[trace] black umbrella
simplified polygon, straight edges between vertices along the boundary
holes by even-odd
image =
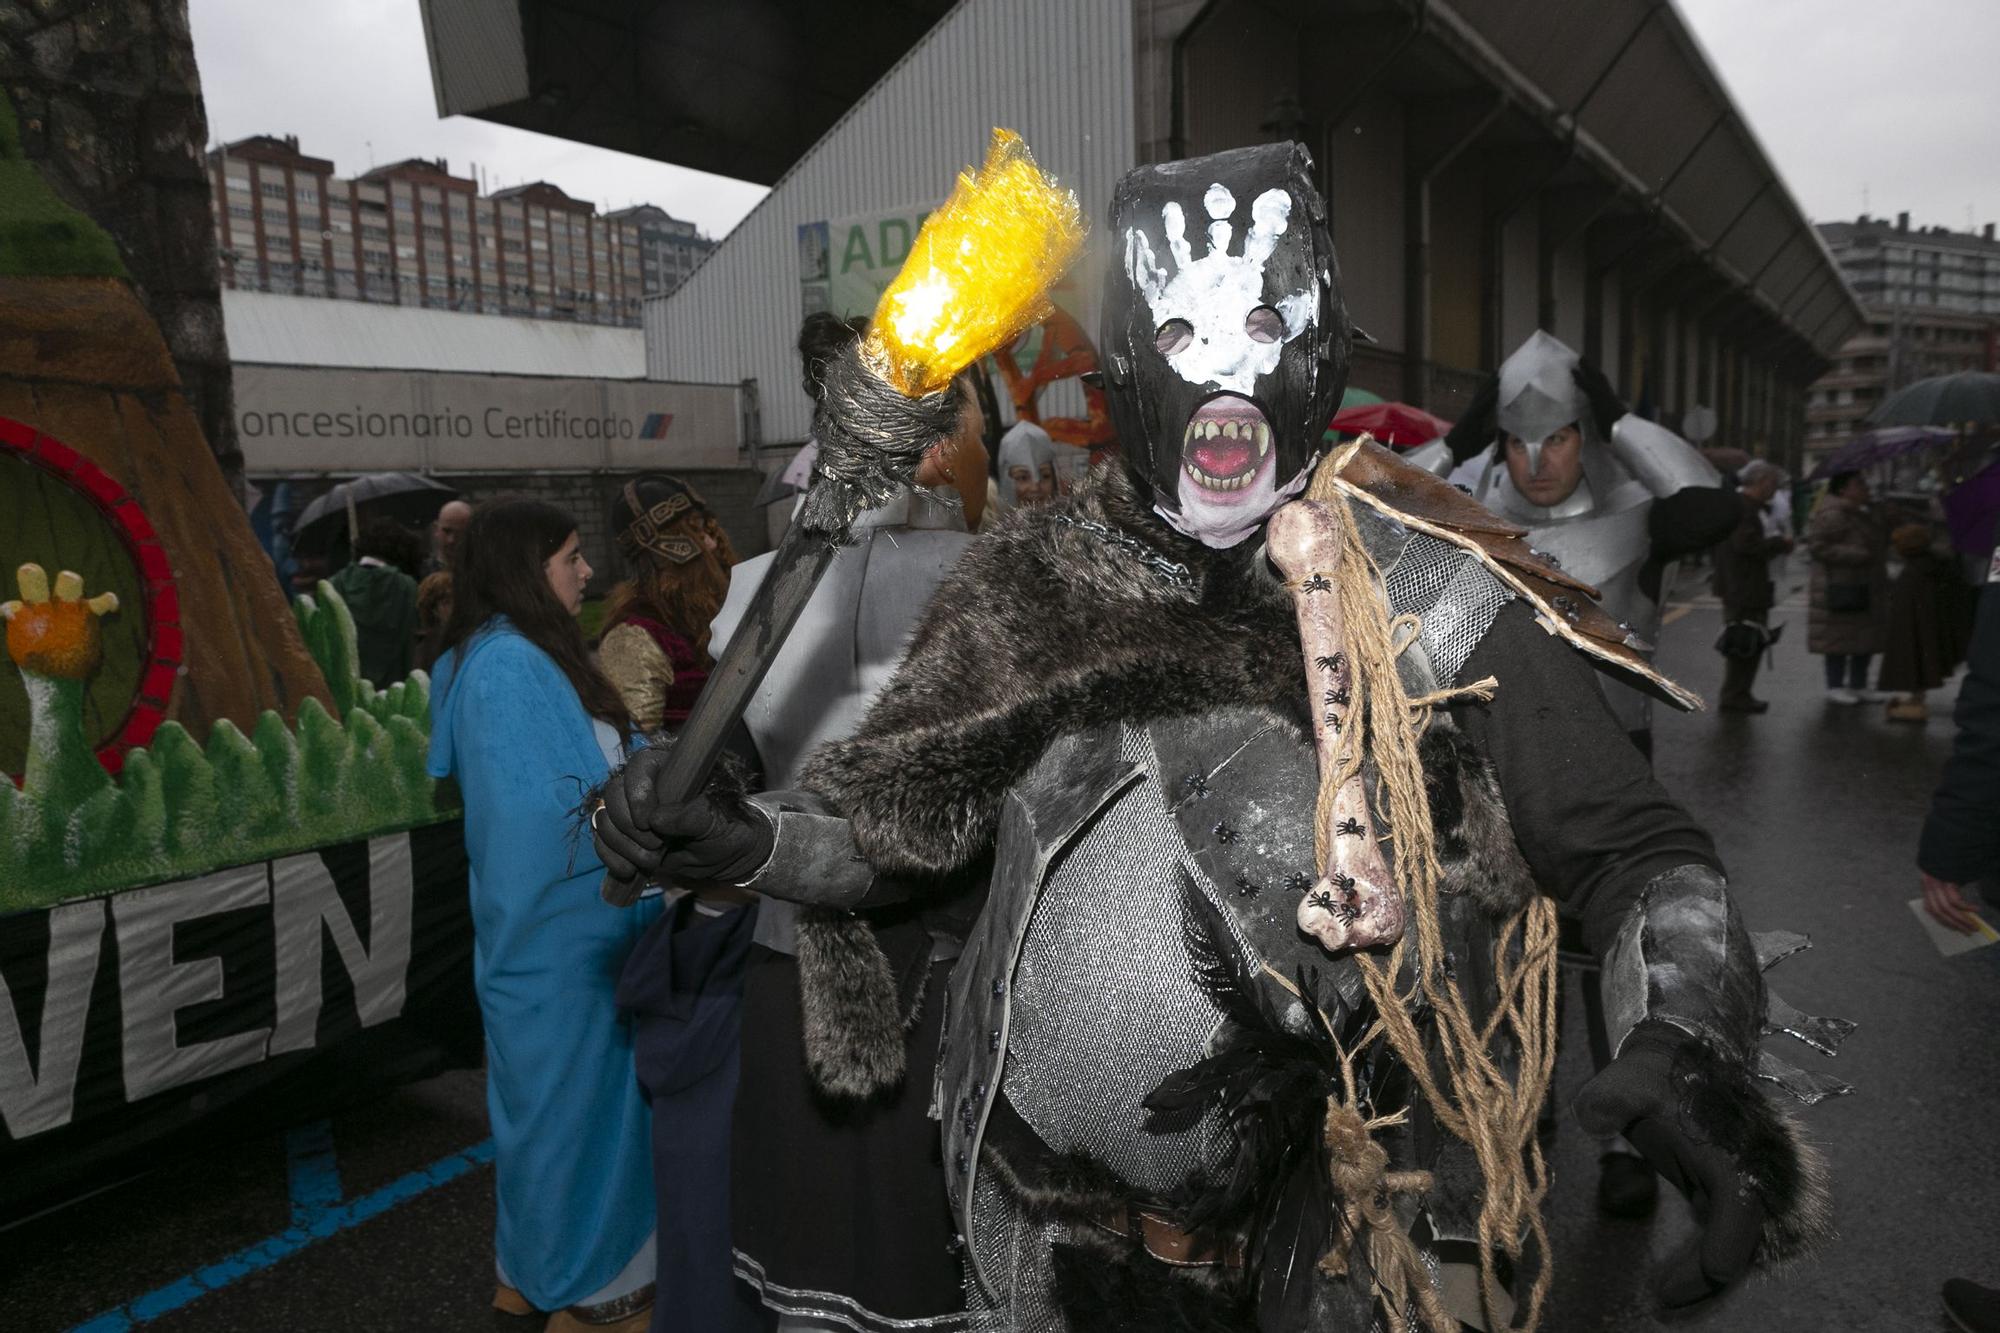
[[[293,548],[303,551],[331,548],[346,534],[350,501],[356,517],[388,517],[409,527],[422,527],[432,522],[443,505],[461,496],[457,490],[417,473],[385,472],[364,475],[336,485],[307,506],[293,526]]]
[[[1953,425],[1976,422],[1989,423],[2000,422],[2000,373],[1968,371],[1921,380],[1889,395],[1868,417],[1870,424],[1892,426]]]

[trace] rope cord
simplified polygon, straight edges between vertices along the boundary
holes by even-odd
[[[1446,972],[1440,910],[1440,867],[1418,745],[1434,706],[1463,697],[1490,699],[1499,682],[1491,679],[1410,699],[1397,672],[1396,659],[1414,638],[1412,617],[1362,614],[1361,608],[1385,608],[1381,577],[1354,524],[1346,523],[1342,555],[1333,576],[1344,609],[1346,646],[1353,666],[1360,726],[1351,715],[1345,734],[1358,740],[1321,779],[1318,825],[1323,830],[1338,787],[1359,772],[1365,754],[1375,758],[1397,872],[1413,930],[1383,959],[1360,953],[1355,959],[1378,1015],[1353,1053],[1341,1049],[1348,1115],[1357,1115],[1352,1060],[1378,1036],[1384,1037],[1413,1076],[1443,1127],[1473,1148],[1485,1186],[1478,1222],[1481,1288],[1489,1327],[1532,1330],[1539,1324],[1553,1272],[1542,1207],[1549,1178],[1534,1131],[1552,1079],[1556,1037],[1556,907],[1541,895],[1500,926],[1493,956],[1500,1003],[1487,1023],[1476,1026],[1455,977]],[[1507,1325],[1499,1315],[1508,1305],[1495,1270],[1500,1253],[1520,1261],[1531,1243],[1536,1262],[1524,1323]],[[1358,445],[1333,454],[1317,471],[1305,499],[1342,505],[1354,487],[1337,476]],[[1442,1082],[1410,1007],[1420,997],[1433,1012]],[[1437,1306],[1427,1280],[1413,1295],[1420,1316],[1439,1332],[1455,1327]],[[1519,1051],[1519,1073],[1510,1079],[1503,1064],[1509,1043]],[[1330,1105],[1328,1143],[1352,1144],[1351,1133],[1335,1133]],[[1392,1309],[1391,1328],[1403,1325],[1402,1309]],[[1384,1251],[1399,1275],[1407,1268]],[[1380,1245],[1370,1227],[1371,1255]],[[1396,983],[1414,973],[1404,993]]]

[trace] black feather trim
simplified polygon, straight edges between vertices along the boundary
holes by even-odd
[[[1247,1236],[1251,1272],[1279,1274],[1282,1288],[1273,1298],[1288,1308],[1309,1297],[1312,1274],[1327,1245],[1333,1210],[1321,1131],[1328,1097],[1338,1089],[1337,1053],[1315,1020],[1303,1036],[1285,1030],[1267,998],[1273,991],[1246,970],[1245,953],[1231,935],[1221,912],[1190,879],[1182,884],[1183,926],[1195,978],[1226,1018],[1206,1057],[1167,1078],[1145,1099],[1149,1131],[1160,1133],[1187,1132],[1213,1109],[1232,1138],[1225,1168],[1191,1177],[1170,1201],[1189,1232],[1217,1247]],[[1317,979],[1301,974],[1300,994],[1315,994]]]
[[[1072,1328],[1097,1333],[1255,1333],[1257,1325],[1249,1304],[1239,1292],[1186,1281],[1181,1270],[1169,1269],[1131,1242],[1107,1235],[1100,1244],[1056,1244],[1051,1250],[1057,1298]]]

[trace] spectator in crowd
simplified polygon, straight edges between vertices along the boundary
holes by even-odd
[[[1764,510],[1763,521],[1766,535],[1790,539],[1785,552],[1771,560],[1770,571],[1774,586],[1774,596],[1781,600],[1790,591],[1799,591],[1799,585],[1791,581],[1791,554],[1795,548],[1798,529],[1794,520],[1794,494],[1797,484],[1787,477],[1779,486],[1770,503]]]
[[[1753,684],[1770,637],[1768,630],[1769,613],[1776,600],[1771,565],[1793,547],[1790,536],[1770,534],[1767,521],[1772,503],[1784,480],[1783,471],[1765,460],[1752,460],[1740,471],[1738,488],[1742,511],[1737,526],[1715,552],[1715,581],[1723,603],[1725,675],[1718,707],[1725,712],[1763,713],[1769,704],[1753,696]]]
[[[1955,714],[1956,737],[1920,837],[1917,859],[1924,903],[1931,916],[1948,928],[1967,934],[1980,929],[1980,919],[1963,891],[1970,883],[2000,883],[2000,559],[1996,559],[1980,595],[1967,661],[1969,669],[1959,691]],[[1954,1278],[1943,1285],[1943,1303],[1959,1327],[1971,1333],[2000,1333],[2000,1290]]]
[[[432,670],[442,650],[443,634],[450,617],[452,604],[451,575],[448,571],[440,570],[427,575],[417,586],[417,626],[418,638],[415,652],[416,666],[428,672]]]
[[[1966,648],[1963,612],[1965,593],[1958,560],[1948,540],[1929,523],[1920,521],[1901,524],[1891,532],[1891,545],[1903,564],[1890,589],[1885,652],[1878,680],[1879,690],[1892,695],[1885,712],[1890,720],[1922,724],[1928,717],[1925,693],[1942,685],[1958,668]]]
[[[417,625],[417,583],[407,569],[422,563],[420,536],[387,517],[375,517],[362,524],[354,549],[355,559],[328,580],[346,604],[354,622],[361,675],[379,689],[406,678],[413,666]]]
[[[325,555],[319,553],[305,554],[293,552],[289,591],[292,597],[310,595],[316,592],[319,583],[329,575],[329,561]]]
[[[646,473],[627,481],[611,503],[611,524],[633,576],[616,586],[608,597],[598,651],[603,669],[618,690],[637,727],[643,732],[677,728],[686,718],[713,665],[708,649],[710,624],[723,602],[737,557],[727,535],[698,493],[683,481],[662,473]]]
[[[429,772],[456,779],[463,797],[475,944],[475,978],[487,1043],[487,1103],[496,1152],[496,1312],[556,1333],[592,1328],[634,1333],[645,1328],[654,1293],[655,1215],[649,1179],[649,1115],[633,1076],[632,1035],[617,1013],[613,984],[637,940],[661,911],[657,896],[623,911],[599,898],[603,865],[575,828],[583,796],[621,762],[633,732],[618,693],[593,664],[576,619],[590,573],[571,517],[551,505],[528,499],[499,499],[480,506],[464,531],[433,695]]]
[[[655,1331],[727,1330],[754,1315],[755,1302],[734,1282],[730,1230],[730,1121],[740,1045],[743,973],[759,913],[750,894],[728,888],[705,889],[679,898],[639,942],[620,978],[617,995],[633,1026],[635,1071],[653,1110],[653,1174],[660,1227],[660,1285],[664,1295]],[[712,668],[709,626],[723,606],[737,561],[731,542],[698,492],[679,478],[651,472],[625,482],[611,504],[611,524],[632,576],[611,592],[599,645],[600,662],[642,730],[674,732],[684,723]],[[755,748],[740,721],[732,730],[729,749],[755,769]]]
[[[1038,505],[1056,498],[1060,491],[1056,468],[1055,445],[1043,428],[1032,422],[1016,421],[1002,437],[999,450],[998,494],[1002,505],[1009,509]]]
[[[1824,656],[1828,702],[1848,706],[1875,697],[1867,685],[1870,660],[1885,647],[1888,592],[1886,525],[1871,503],[1869,483],[1859,472],[1834,473],[1809,519],[1804,539],[1812,559],[1809,611],[1809,651]]]
[[[471,504],[463,500],[454,499],[442,506],[433,524],[432,539],[432,555],[428,567],[431,572],[449,571],[455,552],[473,512]]]

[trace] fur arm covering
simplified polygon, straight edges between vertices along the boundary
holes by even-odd
[[[1681,1160],[1716,1155],[1736,1177],[1736,1195],[1755,1205],[1755,1230],[1741,1251],[1746,1262],[1753,1248],[1766,1263],[1797,1257],[1831,1235],[1831,1211],[1823,1161],[1774,1098],[1756,1085],[1766,1000],[1757,949],[1730,899],[1722,876],[1706,865],[1687,865],[1657,876],[1644,887],[1604,960],[1603,980],[1609,1032],[1619,1057],[1578,1094],[1578,1118],[1595,1133],[1626,1133],[1649,1120],[1675,1139]],[[1675,1174],[1641,1138],[1633,1138],[1673,1180]]]

